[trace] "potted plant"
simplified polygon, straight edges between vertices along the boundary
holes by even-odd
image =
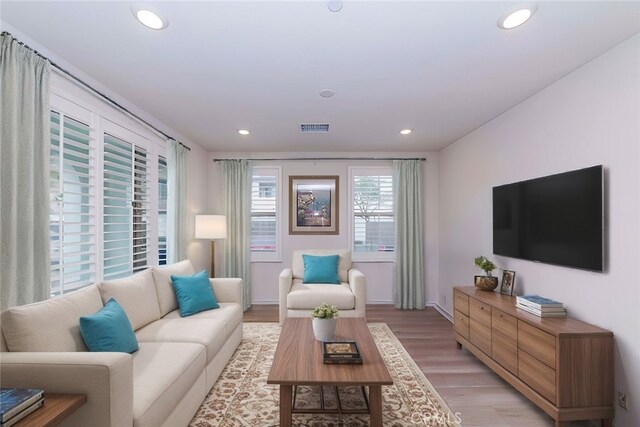
[[[334,306],[324,303],[317,307],[311,312],[313,329],[315,338],[320,341],[329,341],[333,340],[335,334],[336,322],[338,315],[338,309]]]
[[[474,259],[474,264],[487,274],[484,276],[475,276],[475,280],[474,282],[475,286],[482,290],[493,291],[498,285],[498,278],[492,276],[492,271],[497,268],[494,263],[483,256],[479,256]]]

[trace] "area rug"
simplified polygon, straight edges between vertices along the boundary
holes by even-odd
[[[242,342],[194,417],[190,427],[205,427],[216,426],[223,427],[240,426],[255,427],[278,426],[279,418],[279,386],[266,384],[281,329],[277,323],[244,323]],[[383,386],[383,422],[385,426],[457,426],[457,419],[385,323],[370,323],[369,328],[394,382],[394,386]],[[293,424],[297,426],[323,427],[342,426],[368,426],[369,415],[305,414],[293,414]],[[317,387],[299,388],[296,407],[317,407],[319,392]],[[357,406],[361,396],[358,388],[346,387],[339,391],[342,404]],[[325,387],[325,399],[329,401],[326,406],[331,407],[332,389]]]

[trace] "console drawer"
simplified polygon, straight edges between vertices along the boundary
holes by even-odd
[[[518,377],[536,391],[551,402],[555,404],[556,398],[556,382],[555,380],[556,372],[540,361],[523,350],[518,350]]]
[[[556,369],[556,350],[555,337],[523,321],[518,320],[518,347],[553,369]]]
[[[470,317],[475,321],[482,323],[482,324],[491,327],[491,306],[483,303],[473,298],[470,298],[469,305],[470,313]]]
[[[454,308],[464,314],[468,316],[469,314],[469,298],[468,296],[456,291],[454,291]]]
[[[464,314],[457,310],[455,310],[454,327],[455,331],[464,337],[464,338],[469,339],[469,320],[468,316]]]

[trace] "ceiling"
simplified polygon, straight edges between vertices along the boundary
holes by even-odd
[[[505,31],[495,25],[499,17],[523,2],[447,1],[345,1],[341,12],[329,12],[326,1],[159,1],[150,3],[170,20],[165,31],[148,30],[133,17],[129,1],[1,1],[2,19],[49,50],[196,143],[212,151],[420,151],[441,149],[640,31],[640,1],[538,2],[536,15],[521,27]],[[300,134],[299,123],[330,123],[328,134]],[[325,88],[335,91],[333,98],[323,98],[318,93]],[[238,129],[250,129],[251,135],[239,136]],[[405,127],[414,131],[408,136],[398,134]]]

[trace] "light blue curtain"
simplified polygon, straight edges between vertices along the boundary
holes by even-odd
[[[187,258],[189,238],[187,234],[187,219],[188,209],[187,192],[188,184],[187,161],[188,151],[186,147],[174,140],[168,140],[167,171],[167,244],[167,258],[169,263],[173,263],[178,262]]]
[[[20,44],[9,35],[2,34],[0,56],[0,301],[0,309],[40,301],[50,297],[49,195],[50,119],[49,92],[50,64]]]
[[[223,200],[227,224],[228,234],[227,238],[218,242],[222,245],[221,258],[221,277],[240,277],[243,281],[243,309],[247,310],[251,305],[250,280],[250,242],[251,220],[251,168],[249,160],[225,160],[221,162],[223,185]]]
[[[395,307],[401,309],[425,309],[424,264],[423,202],[422,179],[422,162],[418,160],[395,160],[393,164],[394,168],[394,185],[396,224],[396,290]]]

